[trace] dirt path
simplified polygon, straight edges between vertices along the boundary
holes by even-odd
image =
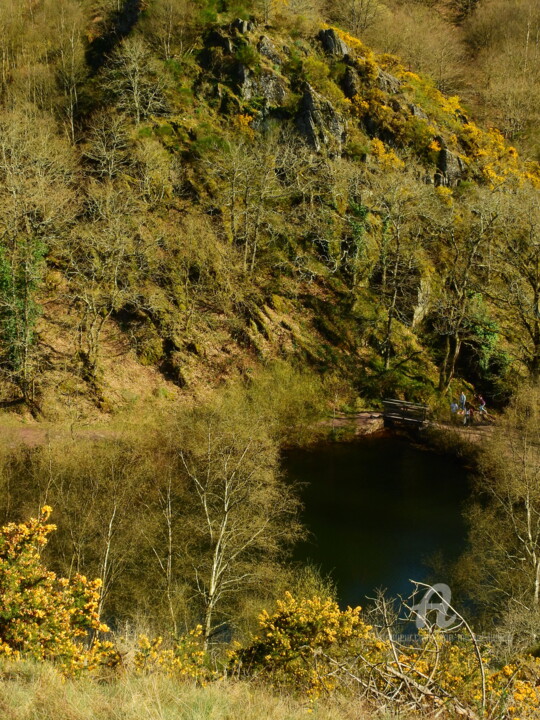
[[[29,447],[37,447],[62,438],[67,441],[79,440],[97,440],[116,437],[120,434],[117,430],[106,426],[100,427],[71,427],[67,425],[43,423],[16,424],[12,421],[6,421],[0,418],[0,444],[5,447],[12,448],[22,445]]]
[[[117,437],[122,434],[120,430],[106,425],[94,425],[87,427],[79,425],[72,426],[68,424],[40,423],[34,421],[18,422],[10,418],[0,417],[0,445],[12,448],[22,444],[28,447],[37,447],[53,440],[65,439],[66,441],[81,440],[98,440]],[[322,421],[321,425],[338,436],[342,436],[344,440],[358,438],[384,431],[383,413],[375,411],[366,411],[353,414],[339,413]],[[472,442],[480,442],[490,435],[494,425],[478,425],[470,427],[457,426],[433,421],[427,427],[445,432],[449,431]]]
[[[469,426],[457,425],[452,425],[448,423],[433,422],[428,426],[443,432],[451,432],[463,439],[467,439],[472,442],[480,442],[490,436],[494,428],[493,424],[486,424]]]

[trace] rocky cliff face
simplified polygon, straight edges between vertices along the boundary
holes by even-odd
[[[152,68],[139,67],[149,97],[163,80],[163,101],[155,111],[130,116],[131,90],[119,75],[119,61],[132,62],[125,54],[95,72],[86,93],[100,101],[81,125],[81,145],[68,150],[77,155],[75,219],[55,248],[54,266],[43,270],[47,280],[37,336],[45,338],[39,361],[50,389],[75,376],[77,392],[101,394],[100,407],[122,402],[124,389],[149,394],[190,392],[197,385],[206,387],[278,357],[342,377],[366,397],[408,392],[416,397],[438,383],[433,333],[447,321],[432,315],[449,276],[433,250],[445,235],[432,220],[478,188],[511,173],[516,188],[535,179],[530,163],[526,174],[500,136],[482,130],[469,121],[456,98],[447,98],[392,57],[378,57],[356,39],[328,26],[301,34],[228,16],[226,23],[206,25],[189,56],[166,61],[146,43]],[[96,322],[105,316],[101,348],[92,368],[80,337],[90,331],[85,306],[89,287],[106,310],[96,309]],[[405,210],[397,219],[404,244],[392,248],[392,214],[397,204]],[[104,272],[97,287],[86,239],[96,240],[96,267]],[[114,167],[105,183],[96,163],[112,159]],[[122,258],[121,280],[106,273]],[[118,348],[128,348],[120,368],[115,359]],[[476,214],[459,208],[466,221],[474,225]],[[396,373],[388,371],[397,356],[412,359],[395,363]],[[87,211],[89,193],[95,206],[90,220]],[[92,123],[105,112],[106,124]],[[114,218],[104,217],[111,201]],[[75,358],[70,366],[57,358]],[[71,184],[61,196],[71,198]]]
[[[258,98],[262,99],[268,104],[272,106],[281,106],[287,95],[287,84],[285,80],[271,70],[263,69],[256,74],[244,65],[240,65],[238,69],[238,91],[242,98],[247,101]]]
[[[252,116],[252,128],[260,132],[268,129],[270,121],[290,123],[314,152],[338,156],[346,151],[349,137],[359,131],[369,138],[379,138],[393,150],[407,147],[407,155],[411,150],[411,144],[423,135],[426,149],[418,148],[422,164],[431,157],[431,166],[426,168],[426,174],[436,186],[456,187],[469,171],[462,158],[463,148],[448,146],[446,138],[455,134],[441,128],[419,102],[414,86],[402,70],[400,76],[387,67],[378,65],[372,53],[357,42],[351,47],[335,28],[324,28],[309,42],[285,42],[272,36],[266,28],[264,33],[252,22],[238,19],[228,26],[215,27],[207,33],[200,56],[207,84],[213,82],[229,88],[227,93],[215,90],[222,97],[221,109],[224,114]],[[440,143],[441,149],[437,157],[433,158],[426,152],[430,142]],[[452,122],[467,124],[467,118],[458,112]]]
[[[466,171],[466,165],[459,156],[449,151],[446,147],[442,147],[439,153],[437,163],[437,170],[435,174],[435,185],[448,187],[452,188],[457,186],[459,182],[463,177]]]
[[[339,58],[349,54],[349,48],[345,42],[334,29],[324,29],[319,32],[318,37],[326,53]]]
[[[325,148],[332,154],[341,154],[346,137],[346,128],[344,119],[335,109],[331,102],[316,92],[310,85],[306,83],[295,120],[297,129],[315,151],[320,152]]]

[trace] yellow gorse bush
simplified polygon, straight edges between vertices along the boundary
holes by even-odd
[[[371,626],[367,625],[360,616],[361,607],[342,609],[332,599],[316,598],[296,600],[290,593],[286,593],[284,600],[278,601],[276,612],[271,615],[264,611],[259,617],[259,633],[248,648],[236,650],[231,656],[231,666],[233,671],[271,677],[272,682],[305,691],[313,698],[336,688],[335,662],[349,654],[361,652],[378,657],[387,646],[373,635]]]
[[[421,631],[417,643],[398,645],[379,635],[362,617],[360,607],[341,610],[334,600],[317,596],[298,599],[287,592],[273,613],[263,612],[259,617],[259,630],[248,646],[231,651],[226,672],[259,679],[284,688],[305,693],[312,699],[328,693],[360,693],[377,708],[381,702],[406,705],[408,690],[415,692],[415,705],[425,711],[448,708],[447,717],[456,709],[469,711],[477,716],[483,707],[488,716],[502,720],[532,720],[540,715],[540,660],[526,657],[498,668],[489,645],[481,648],[481,665],[472,638],[449,639],[441,632]],[[39,516],[22,523],[10,523],[0,529],[0,656],[12,660],[30,658],[39,661],[52,661],[66,674],[119,664],[121,657],[112,642],[89,639],[97,633],[107,631],[98,616],[100,583],[77,574],[70,580],[58,577],[43,566],[41,553],[54,526],[48,522],[52,510],[45,505]],[[220,673],[212,670],[204,647],[201,625],[184,636],[171,642],[140,636],[132,667],[137,675],[162,674],[183,681],[195,681],[202,684],[220,677]]]
[[[436,164],[438,153],[442,146],[436,137],[444,137],[446,146],[468,166],[468,175],[491,187],[497,187],[507,183],[520,186],[527,184],[540,188],[540,165],[536,162],[526,162],[520,159],[515,148],[508,143],[499,131],[493,128],[483,130],[468,118],[458,96],[447,96],[437,89],[430,79],[409,71],[394,55],[377,55],[357,38],[334,26],[322,24],[323,29],[332,29],[346,43],[354,59],[354,65],[362,81],[362,93],[342,104],[352,116],[361,120],[369,118],[371,122],[375,121],[381,131],[393,137],[396,147],[412,147],[421,158],[432,164]],[[427,113],[429,119],[410,116],[402,102],[390,108],[388,94],[380,90],[379,81],[381,71],[391,71],[401,84],[401,95],[416,104]],[[376,144],[372,149],[372,154],[381,165],[389,169],[403,166],[402,162],[392,149],[382,149]]]
[[[371,153],[379,165],[388,170],[395,169],[399,169],[404,167],[405,163],[397,156],[393,150],[387,149],[383,142],[375,137],[371,142]]]
[[[361,694],[376,707],[406,707],[414,694],[414,705],[427,712],[448,708],[447,714],[440,717],[454,717],[454,711],[480,717],[483,694],[482,675],[485,682],[485,713],[500,720],[531,720],[540,716],[540,661],[531,658],[497,669],[490,646],[482,647],[481,666],[471,637],[447,638],[439,629],[433,632],[421,631],[416,643],[400,645],[378,636],[374,629],[362,619],[360,607],[341,610],[333,600],[316,597],[309,599],[297,599],[287,592],[285,598],[278,602],[275,613],[263,612],[259,618],[259,630],[248,646],[231,651],[229,669],[238,675],[270,682],[275,685],[305,693],[313,699],[332,692]]]
[[[202,626],[198,625],[197,627],[178,640],[170,647],[163,647],[163,640],[161,636],[151,639],[144,635],[140,635],[134,658],[134,666],[136,673],[145,675],[156,673],[162,673],[183,680],[194,680],[202,684],[216,676],[209,668],[207,654],[203,646],[203,637]]]
[[[237,126],[241,132],[249,138],[252,139],[254,138],[254,131],[252,127],[252,123],[254,119],[253,115],[246,114],[238,114],[236,117],[236,122]]]
[[[71,579],[60,578],[43,566],[41,552],[47,543],[49,534],[57,527],[47,522],[53,509],[44,505],[39,516],[22,523],[10,523],[0,529],[0,655],[12,658],[26,657],[57,662],[66,674],[104,664],[116,664],[120,658],[110,643],[95,642],[91,649],[85,647],[83,641],[98,632],[105,632],[109,629],[99,621],[98,609],[101,581],[88,579],[78,573]]]

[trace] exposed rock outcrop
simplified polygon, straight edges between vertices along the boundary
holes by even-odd
[[[220,112],[227,115],[235,115],[241,113],[242,109],[240,100],[227,88],[223,86],[219,86],[219,97],[221,101],[220,106]]]
[[[291,114],[286,108],[280,107],[271,107],[268,102],[265,101],[259,111],[255,115],[251,124],[251,128],[256,131],[263,132],[267,132],[274,123],[283,123],[289,121],[291,118]]]
[[[340,57],[347,55],[350,51],[346,43],[342,40],[334,29],[327,29],[319,31],[318,38],[322,44],[324,49],[328,54]]]
[[[231,38],[226,35],[220,30],[215,29],[208,34],[205,39],[205,47],[210,48],[218,47],[223,49],[227,53],[232,53],[234,48]]]
[[[377,138],[387,144],[394,146],[396,141],[396,137],[394,131],[386,126],[376,117],[369,114],[366,114],[363,119],[362,123],[365,130],[368,135],[373,138]]]
[[[347,66],[342,82],[342,88],[346,97],[350,99],[362,94],[362,82],[356,69],[350,66]]]
[[[419,107],[416,105],[411,103],[407,106],[409,110],[409,111],[413,116],[418,118],[427,120],[428,118],[427,114]]]
[[[263,35],[261,36],[257,45],[257,49],[262,56],[265,57],[273,63],[279,65],[281,65],[283,61],[282,57],[277,50],[275,46],[268,37]]]
[[[237,17],[231,24],[231,29],[236,31],[241,34],[246,34],[253,31],[255,28],[255,23],[251,21],[243,20]]]
[[[437,164],[437,172],[435,173],[434,182],[436,186],[456,187],[464,173],[466,168],[465,164],[461,158],[444,147],[439,152]]]
[[[378,72],[377,83],[379,89],[390,94],[398,93],[402,84],[398,78],[391,74],[379,68]]]
[[[307,82],[304,86],[304,91],[296,117],[296,125],[298,130],[318,153],[325,147],[333,154],[341,154],[343,144],[345,140],[346,132],[345,122],[342,116],[336,111],[331,102],[316,92]]]
[[[239,92],[244,99],[249,100],[255,97],[261,97],[271,105],[278,106],[282,104],[287,94],[287,86],[283,78],[269,70],[261,70],[259,74],[256,74],[245,65],[240,65],[237,74],[237,83]]]

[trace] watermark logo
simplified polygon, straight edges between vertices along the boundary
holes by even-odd
[[[432,586],[427,590],[419,603],[413,606],[412,610],[414,611],[416,618],[416,625],[419,630],[433,623],[428,623],[428,614],[432,612],[436,613],[435,625],[442,629],[446,629],[453,625],[457,618],[456,615],[448,615],[451,599],[451,590],[447,584],[439,583]]]

